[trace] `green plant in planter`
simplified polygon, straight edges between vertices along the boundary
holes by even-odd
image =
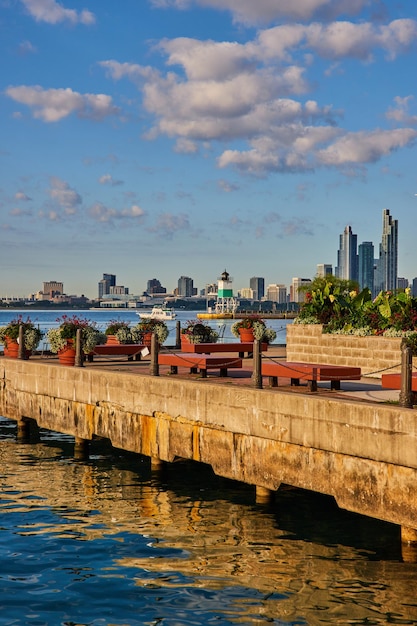
[[[219,336],[218,332],[211,327],[207,324],[198,320],[188,320],[185,327],[181,329],[181,335],[186,336],[190,343],[215,343]]]
[[[132,335],[134,339],[135,343],[143,341],[143,336],[148,333],[154,333],[156,336],[160,345],[164,343],[168,336],[169,332],[167,325],[163,321],[155,319],[149,318],[150,319],[145,319],[140,322],[132,328]]]
[[[10,321],[7,326],[0,327],[0,343],[7,345],[7,341],[10,340],[17,341],[20,327],[23,326],[24,345],[25,349],[29,351],[36,350],[43,335],[39,328],[36,327],[29,317],[25,321],[21,315]]]
[[[253,329],[254,338],[263,342],[270,343],[274,341],[276,337],[276,332],[271,328],[266,327],[265,323],[262,319],[255,317],[247,317],[237,321],[232,325],[231,330],[234,336],[240,337],[239,329]]]
[[[106,336],[114,335],[121,344],[125,344],[134,343],[134,337],[131,329],[128,322],[117,320],[112,320],[109,324],[105,331]]]
[[[71,316],[64,315],[56,320],[60,327],[48,330],[47,335],[51,351],[57,353],[68,345],[68,340],[75,342],[77,335],[77,331],[81,328],[81,349],[86,354],[90,353],[97,345],[106,343],[106,335],[98,330],[95,323],[85,318],[82,318],[75,315]]]

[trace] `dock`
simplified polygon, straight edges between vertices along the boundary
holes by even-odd
[[[26,361],[0,357],[1,386],[0,391],[0,413],[5,417],[16,421],[21,432],[33,420],[41,427],[74,436],[76,445],[86,445],[95,437],[108,438],[114,447],[148,456],[154,468],[183,458],[209,464],[217,475],[254,485],[256,500],[268,499],[282,485],[290,485],[333,496],[341,508],[401,525],[403,541],[417,541],[417,457],[415,453],[417,434],[416,411],[398,405],[398,390],[382,389],[380,380],[363,379],[345,382],[342,389],[331,389],[331,383],[318,382],[317,393],[311,393],[302,385],[291,388],[290,380],[280,379],[278,387],[255,388],[251,381],[252,367],[251,358],[245,358],[242,369],[231,370],[226,378],[209,371],[206,377],[188,372],[171,376],[169,367],[160,366],[158,375],[151,375],[148,359],[133,361],[100,357],[82,367],[62,367],[54,357],[39,354]],[[285,358],[285,347],[270,346],[264,358],[279,360]]]

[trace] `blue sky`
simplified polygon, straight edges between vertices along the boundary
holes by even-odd
[[[102,273],[111,273],[135,295],[144,291],[148,279],[156,277],[171,291],[181,275],[191,276],[198,288],[215,281],[225,268],[232,274],[236,290],[249,285],[250,276],[264,276],[267,283],[290,284],[293,276],[314,278],[318,262],[335,264],[340,232],[350,224],[359,241],[373,241],[377,251],[382,231],[382,210],[388,208],[399,224],[399,275],[411,279],[417,276],[417,257],[415,250],[417,195],[417,82],[416,78],[417,2],[404,0],[121,0],[0,0],[1,91],[0,104],[0,295],[25,295],[41,289],[43,281],[62,280],[66,293],[95,297]]]

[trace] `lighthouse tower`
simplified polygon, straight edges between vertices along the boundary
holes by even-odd
[[[218,280],[218,286],[217,299],[215,307],[215,314],[233,314],[236,309],[238,304],[237,299],[233,296],[232,279],[226,269]]]

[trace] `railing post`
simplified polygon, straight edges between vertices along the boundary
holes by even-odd
[[[75,362],[75,367],[83,367],[84,365],[84,357],[82,349],[82,330],[80,327],[76,332],[75,351],[76,349]]]
[[[254,339],[253,346],[253,377],[252,375],[253,382],[253,386],[258,389],[262,389],[262,374],[261,370],[262,366],[261,364],[262,360],[261,341],[257,339]]]
[[[23,324],[19,325],[18,346],[18,359],[26,360],[26,354],[24,338],[24,328]]]
[[[179,320],[177,320],[176,323],[176,341],[175,346],[176,350],[180,350],[181,348],[181,324]]]
[[[159,376],[159,366],[158,362],[159,344],[158,339],[155,333],[152,333],[151,342],[151,357],[150,374],[153,376]]]
[[[412,348],[406,345],[403,345],[401,351],[401,388],[399,398],[399,404],[404,407],[409,408],[413,408],[412,376],[412,360],[413,352]]]

